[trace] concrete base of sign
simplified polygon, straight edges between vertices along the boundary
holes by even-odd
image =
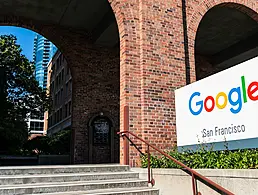
[[[252,170],[248,169],[244,170],[215,169],[199,169],[198,172],[215,182],[237,195],[241,195],[245,194],[252,195],[258,195],[258,170]],[[170,195],[171,193],[175,194],[192,195],[192,184],[191,177],[183,171],[178,169],[153,169],[153,177],[155,180],[155,187],[160,189],[160,195]],[[219,194],[202,183],[198,182],[198,191],[202,193],[202,194],[217,195]],[[140,179],[147,179],[147,169],[137,168],[133,168],[132,170],[140,173]]]

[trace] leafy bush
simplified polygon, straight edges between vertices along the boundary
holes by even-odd
[[[59,132],[56,134],[52,136],[54,137],[50,137],[50,139],[48,143],[51,149],[51,154],[69,154],[70,152],[70,148],[71,134],[71,130],[64,130]]]
[[[49,154],[50,152],[50,147],[49,143],[50,139],[48,136],[39,136],[27,141],[24,146],[23,149],[24,152],[23,153],[28,155],[39,154]]]
[[[232,151],[228,150],[218,151],[213,151],[212,148],[206,149],[202,147],[195,152],[189,150],[181,153],[177,151],[177,149],[167,152],[171,156],[183,163],[187,166],[194,169],[202,169],[206,168],[213,169],[258,169],[258,149],[245,149]],[[151,168],[182,168],[171,160],[163,156],[161,157],[151,156]],[[142,167],[145,168],[148,166],[147,155],[143,155],[141,159]]]
[[[47,136],[37,137],[33,139],[28,141],[24,146],[24,151],[25,151],[30,154],[68,154],[70,153],[70,149],[71,131],[69,130],[64,130],[57,133],[52,136]]]

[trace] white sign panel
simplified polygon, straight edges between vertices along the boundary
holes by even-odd
[[[225,141],[238,140],[258,137],[258,58],[255,58],[238,65],[186,86],[175,91],[176,118],[177,134],[177,142],[178,146],[193,145],[203,143],[221,142]]]

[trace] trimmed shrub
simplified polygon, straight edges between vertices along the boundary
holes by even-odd
[[[228,150],[218,151],[213,151],[212,148],[208,149],[204,148],[201,148],[195,152],[189,150],[183,152],[179,152],[175,149],[166,153],[183,163],[187,166],[193,169],[206,169],[204,168],[211,169],[258,169],[258,149],[245,149],[232,151]],[[155,156],[151,156],[151,168],[182,168],[171,160],[164,156],[160,157]],[[148,166],[147,155],[143,155],[141,158],[142,167],[145,168]]]

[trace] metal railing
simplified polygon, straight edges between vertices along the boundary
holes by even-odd
[[[197,184],[197,180],[201,182],[219,193],[225,195],[233,195],[235,194],[231,192],[202,175],[187,166],[156,147],[152,145],[146,141],[135,134],[129,131],[122,131],[117,133],[122,136],[122,137],[127,139],[124,142],[124,156],[125,154],[124,159],[126,159],[127,163],[129,158],[128,155],[129,155],[128,148],[128,141],[142,154],[143,154],[137,147],[135,143],[129,138],[129,135],[132,135],[134,137],[147,145],[147,149],[148,167],[148,183],[152,185],[153,186],[155,182],[155,181],[152,177],[150,163],[151,165],[150,158],[150,147],[164,156],[171,160],[178,165],[180,165],[187,173],[191,175],[192,179],[192,185],[193,195],[202,195],[200,194],[202,193],[198,192]]]

